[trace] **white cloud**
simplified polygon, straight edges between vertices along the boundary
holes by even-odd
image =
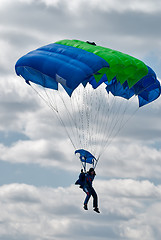
[[[104,192],[108,192],[109,194],[110,195],[118,197],[118,196],[130,198],[134,199],[139,198],[143,199],[144,198],[151,198],[157,199],[159,200],[161,196],[161,186],[156,186],[152,183],[147,180],[142,181],[138,181],[130,179],[112,179],[108,181],[96,180],[96,188],[103,193]]]
[[[92,199],[89,205],[89,211],[85,212],[82,208],[83,201],[85,194],[75,186],[71,186],[67,188],[37,188],[33,186],[22,184],[17,184],[5,185],[0,187],[0,206],[1,214],[0,218],[1,226],[0,235],[9,239],[20,239],[23,237],[27,240],[34,237],[34,239],[51,239],[55,238],[60,240],[64,238],[69,239],[77,237],[78,240],[83,238],[88,239],[93,238],[95,232],[95,239],[108,239],[116,239],[123,239],[138,239],[137,237],[149,240],[154,239],[159,240],[160,228],[160,213],[159,215],[161,187],[153,184],[147,181],[140,182],[136,181],[132,181],[128,180],[121,180],[99,181],[95,180],[96,189],[99,195],[101,214],[97,215],[92,210]],[[148,229],[144,237],[143,230]],[[93,228],[92,233],[91,232],[90,228]]]
[[[130,139],[126,141],[128,142],[122,143],[112,144],[107,150],[105,154],[103,155],[102,156],[98,165],[98,169],[100,172],[100,174],[108,177],[112,176],[113,177],[120,177],[124,178],[128,177],[137,178],[135,177],[154,178],[160,178],[160,172],[161,170],[160,165],[161,159],[160,157],[161,151],[159,148],[158,150],[154,147],[150,147],[146,146],[143,142],[139,142],[137,143]],[[129,141],[133,141],[130,144]]]

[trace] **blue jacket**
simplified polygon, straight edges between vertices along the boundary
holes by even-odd
[[[85,173],[83,172],[81,172],[79,176],[79,178],[75,183],[76,185],[80,185],[83,189],[83,187],[85,183]]]

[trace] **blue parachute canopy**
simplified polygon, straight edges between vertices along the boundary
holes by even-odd
[[[80,154],[80,158],[81,162],[89,163],[90,164],[94,164],[94,160],[96,160],[96,159],[89,151],[82,149],[78,149],[80,150],[76,150],[75,153],[75,154],[79,153]]]
[[[139,107],[140,107],[153,101],[159,97],[161,92],[160,83],[157,79],[155,72],[140,60],[128,55],[115,50],[98,46],[77,40],[62,40],[37,49],[26,54],[17,61],[15,68],[17,75],[22,76],[26,81],[28,83],[32,82],[47,88],[58,90],[58,85],[61,84],[69,96],[71,96],[74,90],[81,84],[85,87],[88,82],[95,89],[103,83],[107,85],[106,89],[108,93],[110,92],[115,96],[119,96],[123,98],[129,99],[134,95],[138,95]]]

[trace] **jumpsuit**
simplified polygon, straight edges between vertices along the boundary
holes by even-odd
[[[87,195],[84,202],[84,205],[87,205],[89,200],[92,194],[93,200],[93,207],[96,208],[98,207],[98,202],[97,195],[92,185],[92,181],[94,180],[95,175],[93,175],[93,176],[88,173],[87,173],[85,177],[85,183],[83,189],[83,190]]]

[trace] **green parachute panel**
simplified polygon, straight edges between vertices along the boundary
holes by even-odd
[[[130,89],[133,86],[142,78],[148,73],[148,69],[146,65],[141,61],[129,55],[112,49],[99,46],[97,46],[78,40],[62,40],[55,43],[70,46],[77,48],[79,48],[97,55],[102,58],[109,64],[109,68],[103,68],[94,74],[94,76],[97,83],[102,78],[105,73],[106,75],[109,83],[115,76],[117,80],[117,81],[121,83],[122,85],[126,80]]]

